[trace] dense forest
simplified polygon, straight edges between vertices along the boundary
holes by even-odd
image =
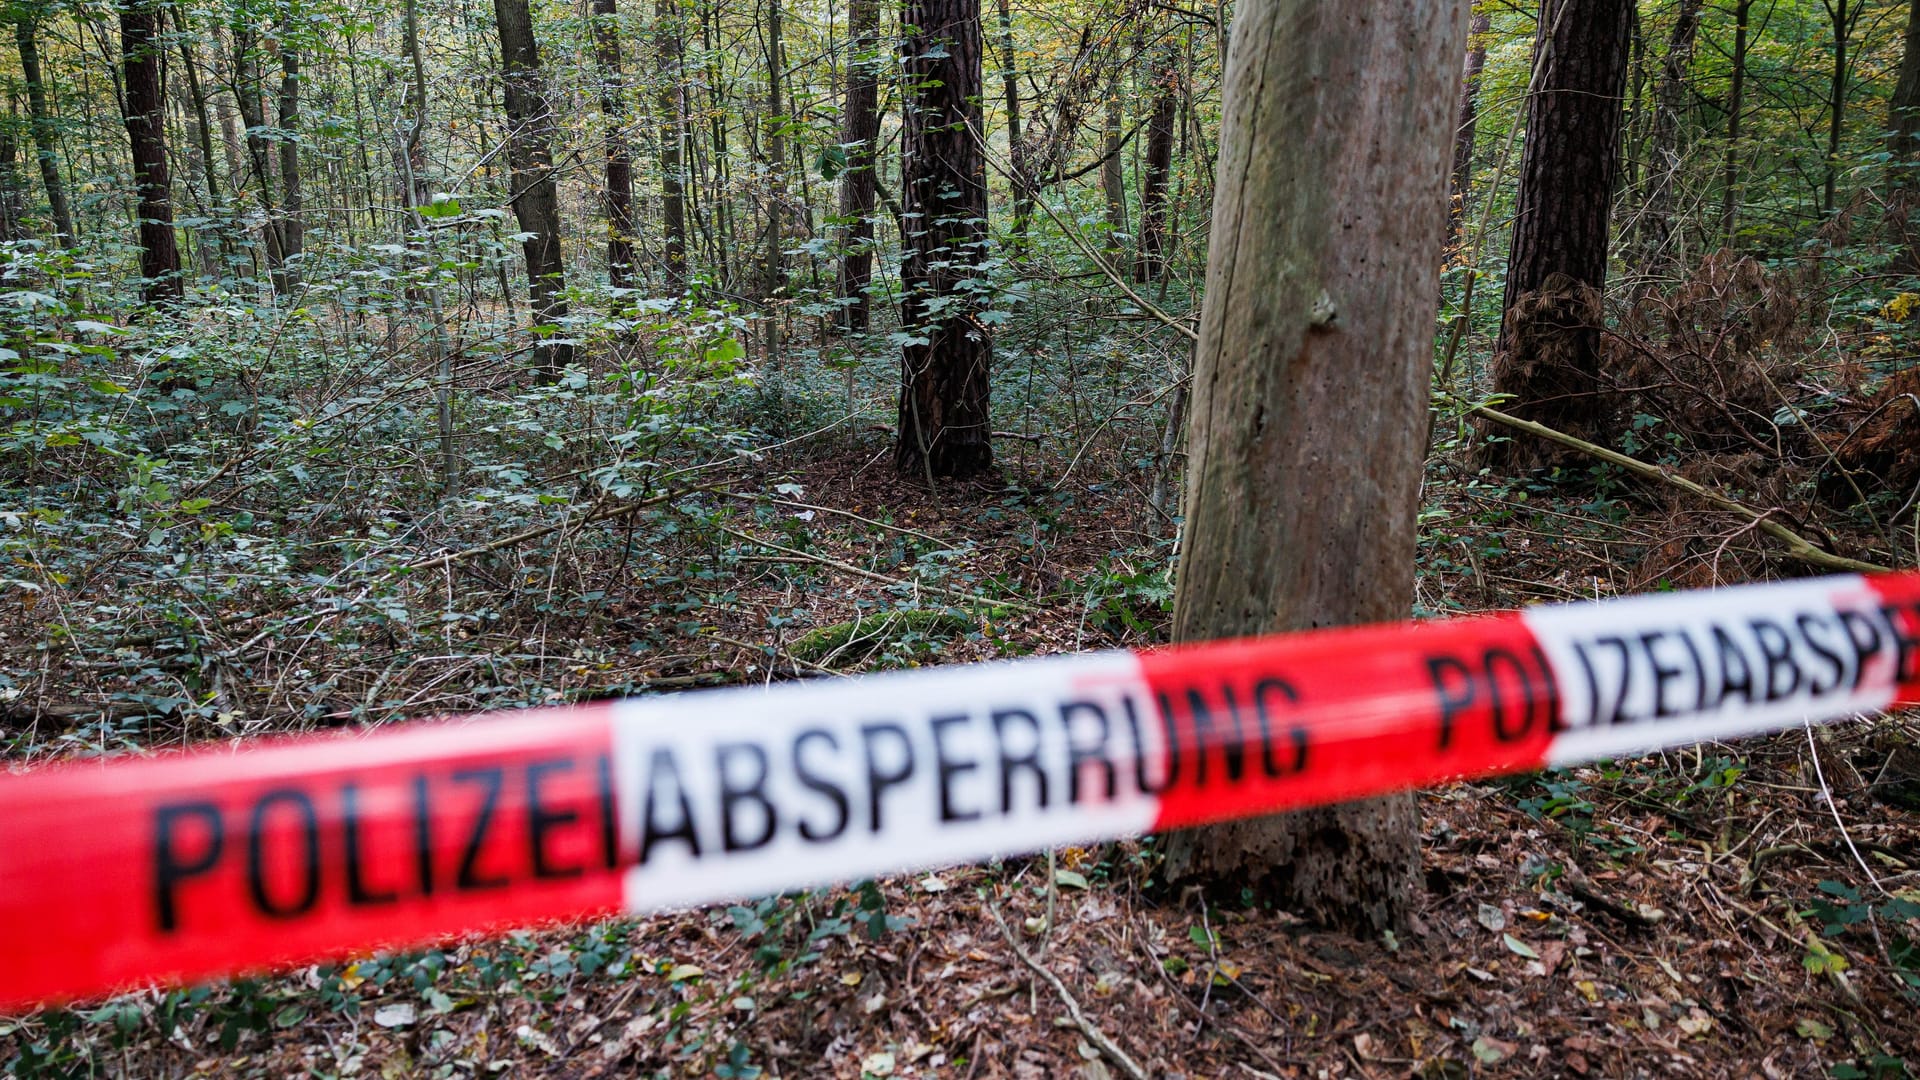
[[[10,767],[383,726],[428,717],[1522,607],[1920,565],[1920,9],[1894,0],[904,0],[580,0],[8,0],[0,58],[0,738]],[[1920,727],[1899,712],[1865,722],[1427,790],[1270,818],[649,917],[549,926],[0,1018],[7,1075],[466,1076],[1911,1076],[1920,1065]]]

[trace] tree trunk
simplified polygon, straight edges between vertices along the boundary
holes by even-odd
[[[1829,126],[1823,189],[1823,213],[1830,217],[1836,208],[1836,190],[1839,167],[1839,154],[1843,133],[1848,92],[1849,52],[1851,33],[1861,11],[1858,0],[1850,5],[1849,0],[1822,0],[1830,20],[1833,46],[1831,76],[1828,106]]]
[[[768,149],[767,215],[763,270],[763,294],[770,297],[779,293],[785,285],[785,213],[786,147],[783,82],[783,15],[780,0],[767,0],[768,31],[767,46],[768,83],[767,114],[764,120]],[[769,324],[777,332],[779,324],[777,316]]]
[[[298,267],[285,265],[300,257],[304,248],[303,195],[298,141],[300,86],[299,57],[291,11],[283,6],[280,19],[278,48],[282,74],[277,103],[277,143],[282,197],[280,214],[276,222],[283,262],[283,280],[288,289],[297,288],[300,283]]]
[[[1619,171],[1622,102],[1628,62],[1632,0],[1542,0],[1536,50],[1548,50],[1540,88],[1528,101],[1526,134],[1500,332],[1492,368],[1494,392],[1511,396],[1513,413],[1597,442],[1607,442],[1612,413],[1600,390],[1601,292],[1607,274],[1610,205]],[[1542,442],[1490,441],[1482,450],[1489,465],[1522,468],[1564,460],[1565,453]]]
[[[1729,89],[1727,131],[1722,183],[1721,230],[1724,245],[1732,247],[1735,241],[1739,179],[1739,158],[1743,114],[1745,107],[1745,82],[1748,46],[1749,15],[1754,0],[1734,0],[1735,36],[1731,59],[1731,81]],[[1915,70],[1915,94],[1920,97],[1920,69]],[[1913,41],[1910,21],[1909,46]]]
[[[530,304],[540,340],[536,355],[536,373],[542,381],[554,381],[572,361],[572,345],[551,340],[559,331],[553,328],[567,313],[557,189],[552,151],[553,126],[543,85],[543,78],[527,0],[493,0],[500,39],[505,108],[509,129],[507,148],[510,178],[510,200],[521,232],[527,236],[522,245],[527,268]]]
[[[872,218],[876,202],[875,145],[879,129],[878,88],[880,0],[850,0],[842,142],[846,148],[846,163],[841,178],[839,217],[842,222],[838,291],[840,328],[849,333],[866,332],[870,319],[867,289],[871,278],[874,232]]]
[[[665,263],[669,281],[675,288],[685,284],[688,267],[686,253],[687,239],[684,154],[688,115],[684,99],[685,89],[684,50],[677,0],[655,0],[655,30],[659,72],[657,108],[659,113],[662,205]]]
[[[276,296],[286,296],[293,286],[284,269],[286,254],[274,200],[272,155],[266,133],[266,123],[258,62],[258,52],[250,0],[238,0],[232,12],[233,90],[243,123],[249,162],[249,176],[265,218],[262,234],[271,284]]]
[[[1464,68],[1451,174],[1448,243],[1450,248],[1459,240],[1464,223],[1472,174],[1472,157],[1477,136],[1478,90],[1487,55],[1487,37],[1491,27],[1490,14],[1478,13],[1473,17]]]
[[[904,289],[903,322],[913,338],[904,348],[895,462],[903,476],[971,476],[990,468],[989,380],[992,346],[988,328],[978,318],[985,298],[968,287],[986,253],[987,188],[981,143],[982,34],[980,0],[908,0],[902,63],[908,95],[905,109],[903,207],[908,227],[901,276]]]
[[[1143,165],[1140,229],[1134,273],[1136,282],[1157,282],[1165,272],[1168,238],[1167,195],[1180,90],[1180,78],[1177,56],[1170,48],[1157,53],[1152,72],[1154,95],[1147,126],[1147,137]]]
[[[69,247],[75,238],[74,224],[58,164],[58,138],[53,115],[48,102],[38,49],[36,20],[32,11],[19,11],[15,17],[16,41],[27,98],[37,161],[59,245]]]
[[[1024,246],[1033,210],[1033,185],[1024,138],[1014,38],[1009,0],[996,0],[1001,32],[1001,75],[1008,145],[1013,218],[1010,234],[1016,247]]]
[[[22,126],[19,122],[16,101],[9,95],[7,116],[0,123],[0,241],[14,242],[26,239],[28,235],[24,223],[24,188],[18,162],[18,132]]]
[[[604,196],[608,225],[607,249],[610,285],[617,290],[633,287],[635,221],[632,162],[624,128],[626,110],[624,77],[620,50],[617,0],[592,0],[594,55],[600,81],[600,101],[605,131]]]
[[[1686,78],[1690,68],[1703,0],[1681,0],[1668,42],[1655,95],[1646,202],[1640,214],[1637,242],[1639,269],[1644,272],[1671,269],[1679,257],[1674,240],[1675,188],[1683,160],[1680,139],[1680,119],[1686,104]]]
[[[159,0],[122,0],[119,13],[126,102],[124,121],[129,134],[138,214],[143,299],[152,305],[184,300],[181,258],[173,223],[170,177],[165,139],[165,98],[162,77],[162,45],[159,39]]]
[[[1234,16],[1204,312],[1195,358],[1185,539],[1175,603],[1174,636],[1183,641],[1405,618],[1413,600],[1415,538],[1440,263],[1430,256],[1444,240],[1451,129],[1468,7],[1450,0],[1243,0]],[[1402,926],[1418,881],[1418,813],[1411,794],[1178,833],[1168,841],[1167,879],[1252,887],[1267,900],[1324,924],[1371,935]]]
[[[1122,150],[1124,116],[1121,87],[1117,79],[1109,91],[1104,111],[1101,172],[1108,234],[1105,252],[1117,275],[1124,265],[1125,238],[1129,232],[1127,198]]]

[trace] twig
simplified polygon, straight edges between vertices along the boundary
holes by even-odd
[[[1453,397],[1469,412],[1500,424],[1573,449],[1620,467],[1641,478],[1664,483],[1688,492],[1721,509],[1747,518],[1754,527],[1786,545],[1788,557],[1830,570],[1860,573],[1883,573],[1891,571],[1889,567],[1826,552],[1786,527],[1770,519],[1767,512],[1763,512],[1670,471],[1535,422],[1522,419],[1486,406],[1467,403]]]
[[[1047,983],[1061,1000],[1075,1026],[1100,1052],[1134,1080],[1148,1080],[1148,1075],[1129,1055],[1101,1030],[1086,1018],[1079,1004],[1059,978],[1032,958],[1019,943],[997,907],[989,905],[989,910],[1015,955],[1029,970]]]
[[[485,544],[406,565],[400,570],[415,571],[447,565],[541,538],[565,530],[630,515],[640,510],[711,489],[707,487],[696,487],[668,492],[633,502],[590,510],[583,515],[574,516],[552,525],[543,526],[496,539]]]

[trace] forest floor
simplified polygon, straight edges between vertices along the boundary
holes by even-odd
[[[1174,1077],[1895,1077],[1920,1071],[1919,947],[1888,901],[1920,901],[1920,770],[1912,766],[1915,724],[1910,716],[1422,793],[1424,887],[1406,935],[1372,942],[1321,931],[1255,903],[1225,905],[1158,885],[1152,839],[900,877],[868,885],[644,919],[554,927],[184,992],[153,991],[0,1023],[0,1060],[18,1075],[304,1076],[1128,1077],[1114,1046],[1144,1075]],[[542,621],[542,640],[473,638],[469,653],[541,650],[564,662],[552,666],[568,698],[843,670],[1077,650],[1140,641],[1165,614],[1165,585],[1134,560],[1167,540],[1137,489],[1088,480],[1063,459],[932,492],[894,478],[882,436],[860,436],[743,465],[728,476],[734,490],[782,493],[771,511],[732,527],[781,546],[651,552],[656,559],[725,562],[727,601],[667,648],[626,649],[619,635],[679,600],[636,569],[592,624]],[[1499,488],[1441,461],[1429,477],[1417,611],[1451,613],[1632,591],[1629,552],[1670,554],[1672,537],[1593,493]],[[948,585],[970,590],[1016,585],[1048,600],[1033,611],[978,612],[960,631],[883,625],[872,643],[809,640],[807,631],[853,619],[888,586],[845,571],[907,538],[918,560],[949,558]],[[37,724],[59,721],[45,687],[87,685],[94,701],[114,700],[112,675],[64,681],[58,663],[20,654],[44,636],[50,608],[11,607],[4,662],[44,672]],[[372,690],[414,709],[473,705],[447,688],[473,684],[476,668],[407,667]],[[1732,548],[1696,521],[1695,568],[1759,545],[1727,524]],[[806,624],[780,619],[803,603]]]

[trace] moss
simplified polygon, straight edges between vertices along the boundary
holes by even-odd
[[[812,630],[801,636],[788,647],[788,653],[801,660],[816,663],[837,655],[844,660],[863,657],[882,645],[912,634],[924,636],[965,633],[976,628],[972,619],[949,611],[925,609],[909,609],[876,614]]]

